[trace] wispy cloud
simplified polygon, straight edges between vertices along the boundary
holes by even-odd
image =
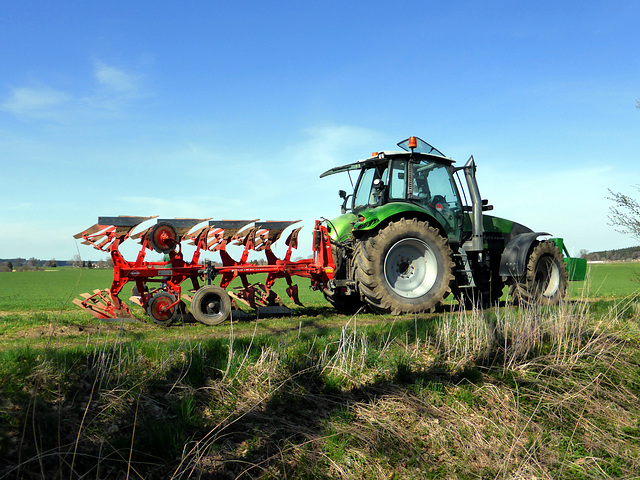
[[[123,93],[132,93],[136,91],[139,77],[123,70],[107,64],[98,60],[95,64],[95,78],[99,85],[110,90]]]
[[[46,86],[44,87],[17,87],[13,88],[8,97],[1,105],[2,110],[18,115],[22,115],[38,117],[46,117],[66,106],[72,99],[71,95],[61,91]]]
[[[20,213],[30,211],[34,208],[34,204],[31,202],[21,202],[17,203],[5,203],[3,207],[7,213],[12,212],[10,213],[16,212]]]
[[[75,91],[53,87],[43,82],[37,84],[13,87],[6,96],[4,101],[0,100],[0,110],[22,117],[63,121],[71,119],[85,118],[104,112],[113,113],[124,109],[128,103],[141,97],[141,89],[140,85],[142,76],[100,61],[95,61],[90,82]]]
[[[290,162],[292,167],[310,173],[315,178],[326,169],[355,161],[366,156],[367,149],[379,141],[380,133],[370,129],[349,125],[318,125],[304,130],[300,139],[285,148],[281,154],[281,160],[286,160]]]

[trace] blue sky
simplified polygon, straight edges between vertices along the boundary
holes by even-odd
[[[339,215],[338,189],[349,187],[347,176],[317,177],[328,168],[369,156],[372,151],[395,149],[396,142],[415,134],[461,163],[475,155],[481,192],[496,207],[493,213],[564,238],[572,253],[630,246],[637,242],[607,226],[608,188],[640,196],[633,186],[640,183],[640,110],[635,107],[640,94],[640,3],[635,1],[569,2],[545,1],[355,2],[170,1],[4,2],[0,23],[0,155],[2,167],[0,202],[0,258],[27,257],[67,259],[78,253],[90,260],[107,256],[76,242],[71,236],[96,222],[98,215],[145,215],[223,219],[304,220],[299,256],[309,256],[313,219]]]

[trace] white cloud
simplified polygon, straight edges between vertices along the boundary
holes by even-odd
[[[237,210],[245,207],[246,203],[239,199],[213,195],[202,196],[189,194],[185,196],[180,195],[159,197],[147,196],[124,196],[114,198],[111,203],[113,209],[118,209],[118,214],[131,215],[158,215],[163,218],[205,218],[221,214],[221,204],[227,209]]]
[[[17,203],[4,203],[3,208],[6,212],[18,212],[18,213],[22,212],[29,211],[34,208],[34,204],[31,202],[19,202]]]
[[[379,145],[382,134],[369,129],[347,125],[324,125],[305,129],[302,133],[303,138],[286,148],[282,153],[281,158],[291,163],[296,169],[312,174],[316,178],[327,169],[355,161],[368,156],[372,144]]]
[[[99,61],[97,61],[95,65],[95,77],[99,85],[113,91],[123,93],[128,93],[135,92],[137,88],[138,77],[128,73],[123,70],[104,63]]]
[[[7,100],[2,105],[3,110],[19,115],[24,115],[40,117],[47,116],[54,112],[69,102],[71,98],[67,93],[48,87],[14,87]]]
[[[88,83],[77,91],[64,90],[41,84],[13,87],[0,106],[1,110],[20,116],[60,121],[74,121],[80,118],[85,119],[106,112],[120,112],[126,107],[127,103],[140,97],[140,76],[97,60],[93,72],[93,82]]]

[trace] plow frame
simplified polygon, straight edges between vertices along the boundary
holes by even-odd
[[[229,295],[253,308],[269,305],[282,305],[282,301],[272,288],[277,279],[284,278],[287,283],[287,293],[293,302],[299,305],[298,288],[292,277],[297,276],[310,279],[312,290],[322,289],[333,276],[335,268],[328,231],[321,221],[315,221],[313,240],[313,258],[291,261],[292,251],[298,247],[298,235],[302,227],[294,229],[286,240],[287,250],[283,260],[276,257],[271,248],[286,228],[298,221],[288,222],[247,220],[173,219],[161,219],[153,226],[132,236],[132,231],[140,224],[155,217],[120,216],[116,217],[99,217],[96,224],[73,237],[82,239],[84,244],[109,253],[113,263],[113,280],[109,289],[81,295],[83,299],[75,299],[74,303],[100,319],[134,317],[129,308],[118,296],[128,282],[136,283],[131,301],[140,305],[156,324],[170,324],[187,307],[183,300],[192,300],[191,295],[182,295],[182,283],[191,280],[190,293],[196,294],[204,286],[212,285],[215,278],[220,276],[215,305],[209,303],[204,306],[205,312],[191,312],[197,320],[209,324],[209,309],[234,304],[221,297]],[[130,238],[140,240],[141,246],[135,261],[126,261],[119,249],[123,242]],[[198,262],[204,250],[219,253],[222,265],[217,265],[208,260],[203,265]],[[260,265],[247,261],[250,251],[264,251],[267,264]],[[225,250],[228,244],[244,246],[240,260],[236,260]],[[167,261],[146,261],[146,254],[149,249],[169,256]],[[185,260],[182,251],[183,240],[196,247],[190,260]],[[266,283],[250,283],[248,275],[267,274]],[[234,293],[225,290],[237,276],[243,285]],[[193,228],[208,220],[208,225]]]

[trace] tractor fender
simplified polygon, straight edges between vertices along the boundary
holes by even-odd
[[[499,275],[505,277],[519,277],[525,274],[527,259],[530,247],[539,236],[551,235],[549,233],[543,232],[531,232],[516,235],[506,246],[503,252],[500,263]]]

